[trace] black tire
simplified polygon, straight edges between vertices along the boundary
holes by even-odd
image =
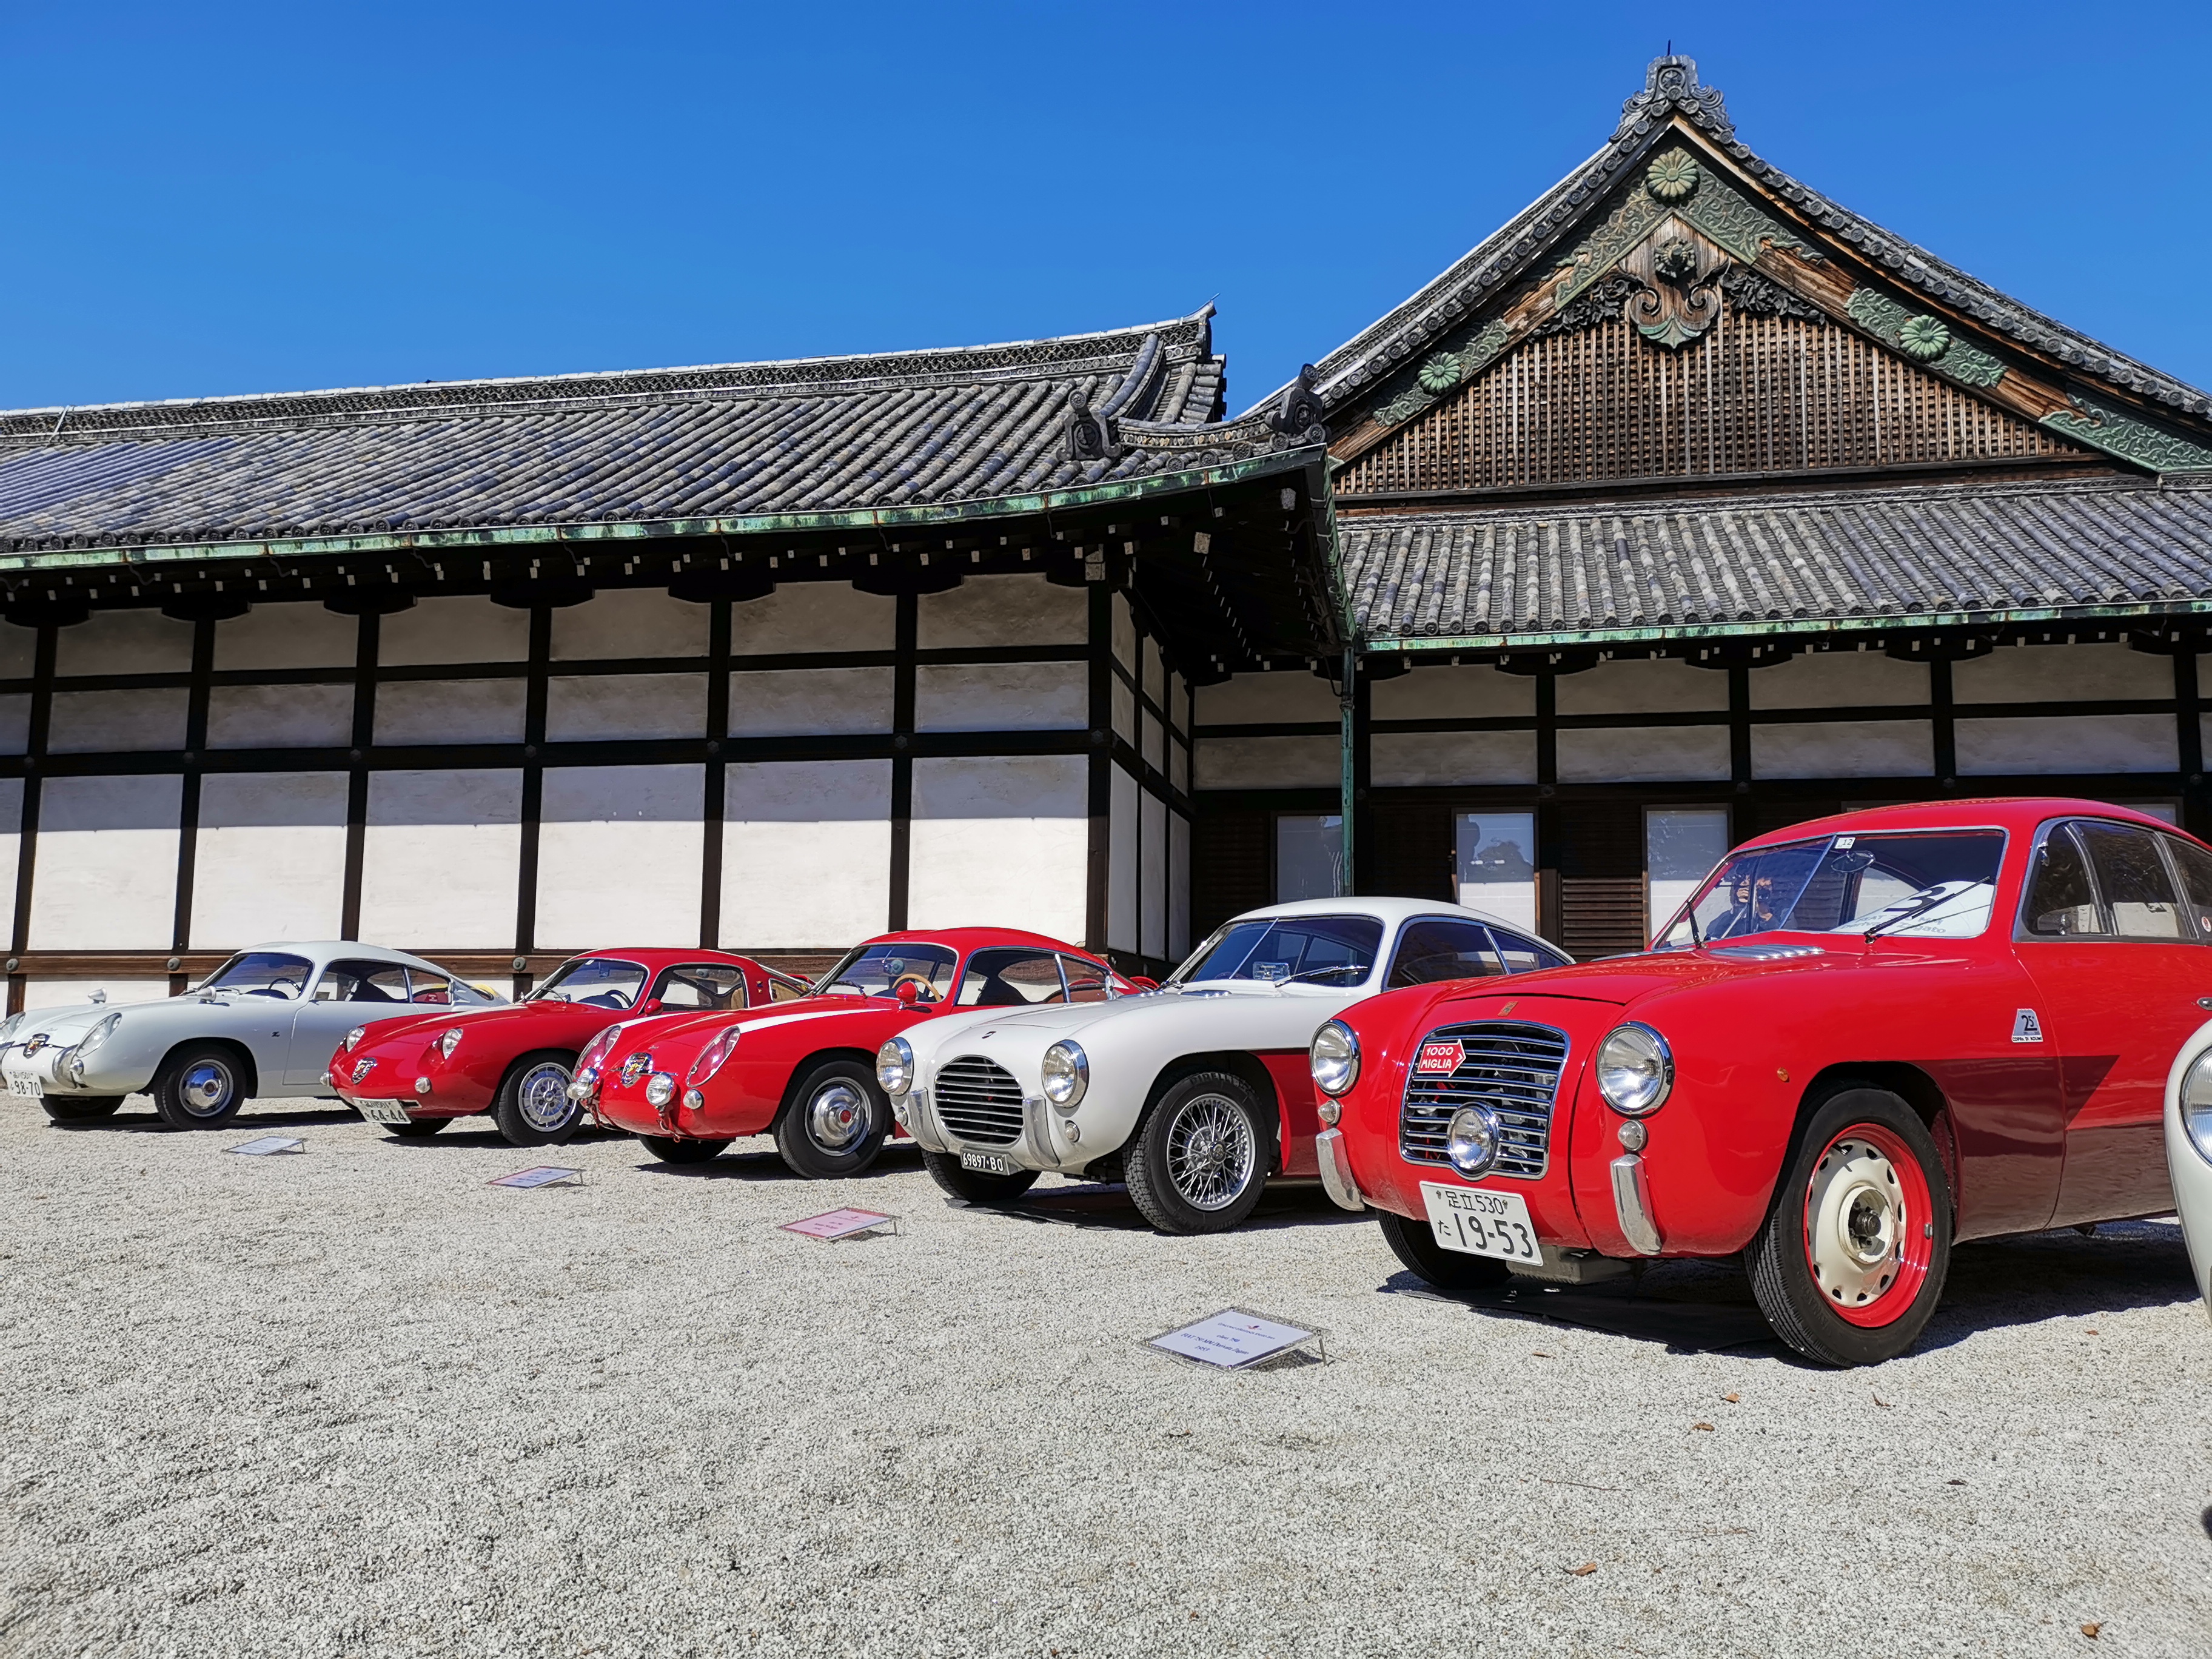
[[[1255,1208],[1269,1172],[1273,1151],[1271,1126],[1249,1085],[1230,1073],[1206,1072],[1180,1079],[1160,1093],[1123,1155],[1125,1178],[1132,1200],[1154,1228],[1170,1234],[1202,1234],[1226,1231],[1241,1224]]]
[[[572,1078],[575,1055],[550,1050],[529,1053],[513,1063],[501,1085],[491,1114],[500,1134],[510,1146],[526,1148],[564,1143],[574,1136],[582,1123],[583,1105],[568,1097],[567,1087]]]
[[[388,1123],[380,1126],[388,1137],[407,1139],[424,1139],[441,1132],[454,1120],[448,1116],[433,1116],[409,1120],[403,1123]]]
[[[122,1103],[123,1097],[64,1097],[48,1095],[41,1097],[41,1103],[52,1121],[63,1124],[92,1121],[112,1115]]]
[[[169,1127],[194,1129],[223,1127],[234,1120],[245,1104],[252,1088],[250,1067],[237,1051],[222,1043],[187,1044],[169,1055],[149,1089],[158,1115]]]
[[[988,1204],[1012,1202],[1020,1198],[1038,1180],[1038,1171],[1024,1170],[1007,1176],[963,1169],[957,1153],[935,1153],[924,1149],[921,1154],[925,1169],[938,1186],[950,1195],[972,1203]]]
[[[640,1135],[639,1141],[659,1162],[669,1164],[696,1164],[712,1161],[732,1144],[728,1139],[707,1139],[648,1135]]]
[[[840,1058],[820,1061],[804,1073],[777,1118],[773,1132],[779,1153],[793,1172],[811,1179],[833,1179],[860,1175],[876,1161],[892,1121],[889,1103],[868,1066],[857,1060]]]
[[[1382,1235],[1391,1251],[1409,1272],[1439,1291],[1457,1294],[1502,1288],[1511,1281],[1510,1273],[1503,1261],[1443,1249],[1436,1241],[1431,1225],[1425,1220],[1406,1218],[1393,1212],[1378,1210],[1376,1213]]]
[[[1817,1106],[1800,1131],[1768,1214],[1745,1256],[1756,1301],[1782,1340],[1809,1360],[1839,1368],[1881,1363],[1905,1352],[1917,1340],[1940,1299],[1948,1273],[1954,1207],[1935,1139],[1905,1101],[1886,1090],[1852,1087]],[[1838,1308],[1851,1308],[1861,1318],[1845,1318]]]

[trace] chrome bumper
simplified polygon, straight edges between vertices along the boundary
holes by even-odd
[[[1358,1213],[1368,1207],[1352,1173],[1341,1132],[1334,1127],[1322,1130],[1316,1138],[1316,1153],[1322,1182],[1330,1200],[1340,1207]]]
[[[1614,1159],[1609,1166],[1618,1223],[1629,1244],[1641,1255],[1650,1256],[1662,1253],[1662,1239],[1653,1218],[1643,1158],[1632,1152]]]
[[[927,1090],[913,1089],[904,1095],[892,1099],[894,1118],[923,1149],[933,1153],[945,1154],[950,1149],[931,1109]]]

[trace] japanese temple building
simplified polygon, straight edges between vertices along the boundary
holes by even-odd
[[[1633,950],[1733,840],[1850,805],[2005,793],[2082,793],[2212,829],[2197,671],[2212,617],[2212,401],[2067,329],[1800,185],[1747,149],[1687,58],[1659,58],[1598,153],[1420,292],[1234,419],[1206,312],[1103,334],[889,356],[12,412],[0,416],[0,906],[10,1007],[178,988],[236,945],[282,938],[367,937],[522,988],[573,949],[623,943],[718,945],[799,968],[885,927],[1003,922],[1092,945],[1155,973],[1235,910],[1345,889],[1462,900],[1526,921],[1579,957]]]

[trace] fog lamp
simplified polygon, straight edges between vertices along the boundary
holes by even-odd
[[[644,1092],[647,1103],[656,1108],[665,1106],[675,1097],[677,1088],[676,1080],[671,1073],[655,1072],[648,1080]]]
[[[703,1093],[696,1088],[686,1090],[682,1099],[682,1104],[685,1109],[695,1112],[702,1109],[705,1103]]]
[[[427,1095],[431,1090],[431,1081],[428,1076],[418,1076],[414,1082],[414,1091],[418,1095]]]
[[[1480,1176],[1494,1164],[1499,1145],[1498,1127],[1494,1115],[1486,1108],[1477,1107],[1459,1109],[1449,1121],[1446,1150],[1449,1160],[1463,1176]]]

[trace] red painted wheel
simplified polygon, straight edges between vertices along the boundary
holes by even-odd
[[[1893,1131],[1876,1122],[1851,1125],[1831,1139],[1815,1162],[1806,1189],[1803,1213],[1803,1245],[1808,1268],[1833,1312],[1850,1324],[1872,1329],[1892,1323],[1909,1311],[1926,1279],[1933,1244],[1933,1206],[1928,1180],[1913,1152]]]

